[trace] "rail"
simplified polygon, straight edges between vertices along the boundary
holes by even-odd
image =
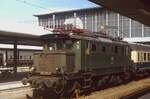
[[[145,88],[134,92],[128,95],[124,96],[123,96],[119,99],[136,99],[146,94],[150,93],[150,86],[149,88]]]

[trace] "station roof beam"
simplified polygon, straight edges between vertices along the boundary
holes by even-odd
[[[28,34],[24,34],[12,32],[2,31],[0,31],[0,43],[7,44],[14,44],[14,41],[17,41],[17,44],[20,45],[28,45],[37,46],[41,46],[42,44],[41,39],[40,41],[40,36]]]

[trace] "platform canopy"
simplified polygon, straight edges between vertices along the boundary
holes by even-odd
[[[14,42],[17,42],[18,45],[28,45],[37,46],[41,46],[42,45],[42,41],[40,40],[40,36],[36,35],[28,34],[24,34],[13,32],[8,31],[4,31],[0,30],[0,43],[5,44],[14,44]]]
[[[91,1],[97,4],[107,8],[113,11],[121,14],[128,17],[138,21],[146,25],[150,26],[150,0],[88,0]]]

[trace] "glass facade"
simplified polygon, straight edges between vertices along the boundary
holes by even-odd
[[[105,26],[107,30],[107,33],[112,36],[117,37],[119,36],[124,38],[141,37],[150,37],[150,27],[144,25],[138,22],[114,12],[107,10],[103,8],[95,7],[97,8],[91,8],[83,9],[68,11],[47,14],[45,15],[38,15],[39,22],[39,26],[41,26],[49,28],[59,28],[62,26],[63,26],[67,19],[73,20],[74,24],[78,25],[83,24],[82,28],[84,29],[88,29],[89,31],[98,32],[100,31],[101,27],[101,26]],[[80,22],[76,22],[79,20],[80,20]],[[69,24],[71,24],[70,22]]]

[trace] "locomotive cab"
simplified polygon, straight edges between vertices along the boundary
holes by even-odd
[[[45,75],[58,74],[62,73],[67,72],[67,73],[72,72],[74,71],[75,63],[75,55],[72,49],[74,44],[74,40],[64,37],[64,35],[59,35],[61,34],[57,35],[56,33],[55,37],[54,34],[52,35],[49,35],[50,39],[43,37],[41,38],[44,38],[43,51],[44,52],[39,53],[35,53],[34,56],[34,66],[36,70],[37,73],[40,73],[40,75]],[[52,36],[54,37],[50,37]],[[49,41],[50,40],[52,41]]]

